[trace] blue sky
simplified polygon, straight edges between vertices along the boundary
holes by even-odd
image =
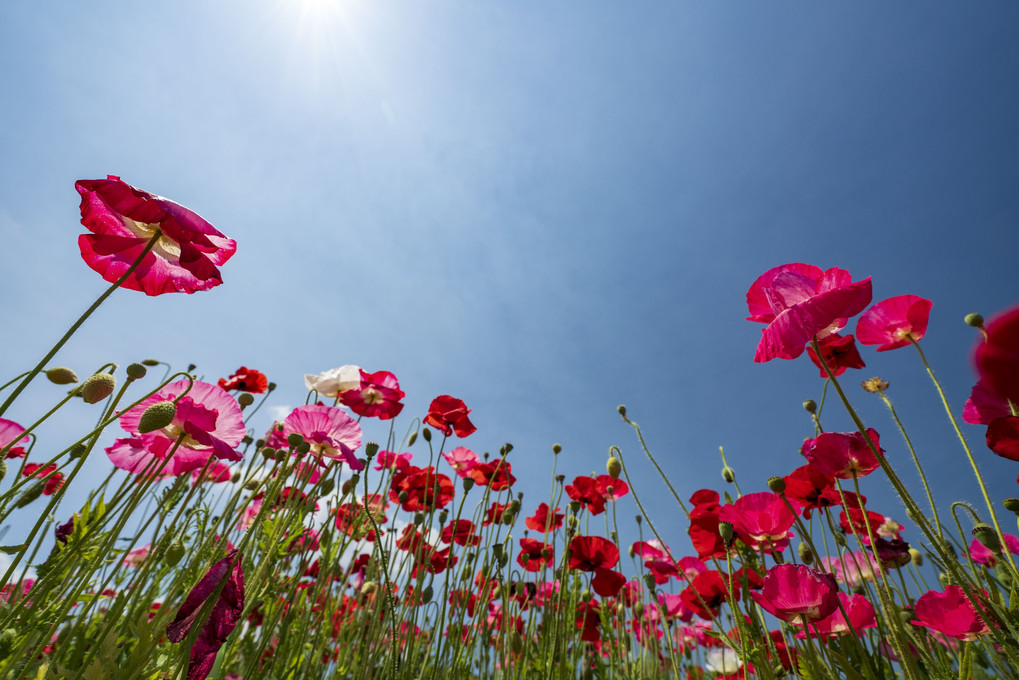
[[[0,130],[0,226],[7,328],[4,374],[26,369],[105,287],[78,257],[76,179],[113,175],[189,206],[238,242],[237,256],[223,267],[224,285],[206,294],[152,298],[121,290],[94,316],[56,361],[86,374],[105,362],[156,357],[215,379],[243,365],[259,368],[279,385],[274,404],[304,403],[303,376],[347,363],[396,373],[408,395],[406,414],[423,416],[432,397],[445,393],[464,398],[480,431],[462,443],[480,452],[510,441],[526,509],[544,499],[553,441],[565,446],[558,468],[569,476],[602,470],[609,445],[620,445],[638,474],[638,490],[678,551],[689,546],[662,484],[642,466],[635,440],[614,409],[625,402],[681,494],[721,484],[716,447],[723,445],[746,493],[802,463],[796,449],[811,430],[799,403],[821,392],[816,370],[808,361],[752,363],[760,326],[746,321],[745,292],[760,272],[796,260],[873,277],[875,300],[911,292],[935,301],[926,349],[958,413],[974,379],[968,360],[975,333],[960,322],[968,311],[990,314],[1017,302],[1019,239],[1019,44],[1013,39],[1019,8],[1010,2],[829,5],[812,3],[406,2],[351,0],[184,0],[172,3],[7,3],[0,7],[0,54],[6,73]],[[867,368],[846,377],[852,394],[908,480],[907,453],[878,402],[854,387],[863,378],[881,374],[932,476],[939,504],[978,497],[959,447],[913,351],[866,351]],[[1016,465],[984,450],[980,428],[966,429],[998,498],[1016,495]],[[60,393],[41,382],[8,415],[24,423]],[[864,487],[876,509],[905,518],[876,477]],[[95,414],[79,405],[61,427],[85,426]],[[825,417],[828,429],[850,429],[834,407]]]

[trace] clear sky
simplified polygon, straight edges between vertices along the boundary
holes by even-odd
[[[820,395],[821,383],[808,359],[752,363],[761,326],[746,321],[745,291],[761,272],[788,261],[844,267],[857,279],[872,275],[875,300],[910,292],[935,301],[925,348],[958,413],[974,380],[968,357],[976,335],[960,319],[971,310],[990,314],[1019,300],[1019,5],[1005,1],[860,3],[261,0],[84,3],[56,1],[0,4],[0,55],[4,76],[0,123],[0,233],[6,334],[3,374],[25,371],[106,286],[79,258],[76,179],[111,175],[189,206],[239,243],[236,256],[222,268],[225,284],[211,292],[154,298],[119,290],[56,359],[85,375],[102,364],[157,357],[215,380],[243,364],[263,371],[280,386],[272,402],[281,407],[304,403],[303,376],[347,363],[396,373],[407,395],[404,426],[439,393],[464,398],[480,431],[462,443],[481,453],[507,441],[528,512],[545,497],[553,441],[564,445],[558,469],[569,477],[603,469],[607,448],[619,444],[637,473],[638,489],[678,553],[690,547],[676,513],[614,409],[624,402],[684,497],[703,486],[722,487],[716,448],[723,445],[746,493],[802,464],[797,447],[813,430],[799,403]],[[978,497],[958,445],[914,351],[863,351],[868,367],[845,378],[893,460],[911,481],[905,448],[876,400],[855,387],[864,377],[883,375],[933,479],[939,504]],[[998,498],[1017,495],[1017,465],[984,449],[982,428],[966,428]],[[24,423],[61,393],[43,380],[7,415]],[[62,427],[83,432],[96,413],[79,404]],[[906,540],[919,538],[895,503],[871,504],[907,524]],[[851,428],[834,407],[826,417],[828,429]],[[863,492],[888,499],[885,483],[874,478]]]

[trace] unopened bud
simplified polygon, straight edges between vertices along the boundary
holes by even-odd
[[[83,443],[79,443],[72,447],[69,453],[69,459],[75,459],[81,457],[86,451],[88,447]]]
[[[297,453],[302,454],[307,454],[310,450],[311,446],[310,442],[306,441],[302,441],[295,449]]]
[[[647,587],[652,593],[656,591],[657,584],[654,578],[653,574],[647,573],[643,575],[643,579]]]
[[[734,533],[734,527],[732,523],[727,521],[721,521],[718,525],[719,534],[727,548],[731,544]]]
[[[552,445],[552,450],[555,455],[557,455],[561,452],[562,448],[561,444],[556,443]]]
[[[614,456],[610,456],[607,461],[606,466],[607,473],[614,479],[618,479],[622,470],[622,465],[620,459]]]
[[[322,495],[327,495],[331,493],[335,488],[335,480],[331,477],[326,477],[320,481],[319,486]]]
[[[902,624],[907,625],[914,619],[914,614],[911,609],[905,608],[907,609],[901,609],[898,613],[898,617]]]
[[[991,526],[982,523],[974,526],[972,533],[973,537],[994,554],[1001,553],[1001,545],[999,537],[995,530]]]
[[[421,600],[423,604],[428,604],[432,600],[434,592],[432,585],[428,585],[422,593]]]
[[[422,513],[419,512],[414,514],[413,519],[413,523],[415,526],[419,526],[424,523],[425,518]]]
[[[642,602],[637,602],[633,604],[632,610],[635,618],[638,619],[641,617],[644,612],[645,607]]]
[[[289,446],[295,448],[301,444],[304,440],[303,436],[295,432],[287,436],[287,442]]]
[[[621,404],[617,407],[617,412],[624,418],[626,418],[627,410],[626,406]]]
[[[1008,498],[1003,501],[1003,505],[1005,509],[1019,515],[1019,498]]]
[[[415,430],[409,437],[407,446],[411,446],[415,443],[417,439],[418,434]]]
[[[108,373],[95,373],[83,382],[78,392],[86,403],[90,404],[94,404],[106,398],[112,394],[116,387],[116,380],[112,374]]]
[[[361,594],[368,595],[374,593],[377,588],[378,584],[372,581],[365,581],[362,585],[361,590]]]
[[[272,460],[276,459],[277,450],[275,448],[267,446],[260,450],[263,457],[267,459]]]
[[[141,363],[146,366],[152,367],[157,366],[160,362],[153,358],[149,358],[142,361]]]
[[[984,319],[982,315],[978,313],[970,313],[964,316],[964,322],[968,325],[972,327],[978,328],[982,328],[984,324]]]
[[[910,548],[909,553],[911,561],[914,565],[918,567],[922,566],[923,562],[923,554],[918,550],[914,548]]]
[[[255,399],[251,393],[244,392],[240,394],[237,398],[238,403],[242,409],[253,404]]]
[[[722,469],[722,477],[725,482],[730,483],[735,483],[735,473],[733,469],[727,465]]]
[[[580,593],[580,600],[584,602],[591,602],[594,597],[593,593],[589,590],[586,589]]]
[[[500,448],[500,452],[502,456],[506,456],[512,451],[514,447],[511,443],[507,442]]]
[[[798,556],[803,563],[809,565],[814,562],[814,554],[808,544],[801,542],[797,548]]]
[[[175,566],[181,559],[185,553],[185,546],[183,542],[180,538],[176,538],[167,548],[164,555],[164,562],[169,566]]]
[[[129,379],[134,380],[138,380],[144,378],[147,373],[147,368],[143,365],[139,363],[131,363],[126,368],[126,373]]]
[[[803,407],[807,412],[812,414],[816,413],[817,406],[816,402],[812,399],[807,399],[802,402]]]
[[[148,433],[163,429],[171,424],[176,414],[177,408],[175,403],[171,400],[167,400],[154,403],[146,409],[139,420],[138,429],[139,433]]]
[[[261,480],[257,479],[251,479],[244,483],[244,488],[247,490],[253,491],[257,489],[261,484]]]
[[[15,504],[15,507],[22,508],[28,505],[39,497],[42,493],[45,487],[45,482],[40,481],[34,484],[22,493]]]
[[[513,524],[515,518],[515,514],[511,509],[507,508],[502,512],[501,517],[501,523],[508,526]]]
[[[421,435],[426,442],[431,442],[432,436],[431,430],[427,427],[423,427],[421,431]]]
[[[377,454],[380,448],[378,443],[374,442],[369,442],[365,444],[365,453],[366,457],[370,460],[374,458]]]
[[[406,503],[409,497],[409,493],[406,491],[400,491],[398,495],[398,500],[401,504]]]
[[[786,482],[783,477],[773,476],[767,480],[767,484],[770,490],[775,493],[781,493],[785,491],[786,487]]]
[[[241,478],[241,474],[239,471],[235,471],[232,475],[230,482],[235,484],[239,482]]]
[[[45,370],[45,376],[53,383],[59,385],[64,385],[78,382],[78,378],[76,374],[72,369],[65,367],[56,367]]]
[[[356,482],[350,479],[347,479],[342,483],[341,488],[341,495],[345,496],[352,492],[352,491],[356,489]]]

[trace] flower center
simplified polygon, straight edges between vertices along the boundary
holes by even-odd
[[[383,402],[384,401],[384,397],[380,391],[372,387],[368,387],[364,389],[363,388],[361,396],[365,404],[371,405]]]
[[[152,251],[162,258],[178,263],[181,253],[181,249],[178,243],[166,236],[161,234]],[[127,228],[133,233],[141,238],[150,239],[159,229],[159,223],[145,223],[136,221],[123,215],[120,215],[121,219]]]
[[[179,425],[172,423],[161,430],[166,436],[175,441],[183,434],[185,435],[180,444],[180,448],[188,448],[194,450],[206,450],[212,447],[202,444],[189,435],[184,432],[183,428]]]

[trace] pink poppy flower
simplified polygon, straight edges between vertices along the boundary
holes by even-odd
[[[28,435],[22,436],[26,429],[12,421],[4,419],[0,419],[0,450],[10,447],[4,455],[4,457],[9,459],[16,458],[21,458],[26,455],[25,450],[22,445],[28,445],[31,441]]]
[[[815,622],[810,625],[812,635],[822,638],[829,638],[848,634],[855,630],[858,636],[863,629],[876,627],[876,616],[874,608],[870,601],[864,596],[859,594],[849,595],[841,592],[837,594],[848,617],[848,623],[846,617],[838,607],[828,616]],[[802,632],[795,636],[801,639],[806,638],[806,634]]]
[[[172,292],[190,293],[209,289],[223,282],[217,266],[224,264],[236,251],[236,242],[226,237],[196,213],[170,200],[130,186],[111,174],[107,179],[79,180],[74,185],[81,197],[81,222],[92,234],[79,235],[79,246],[84,262],[110,283],[116,282],[135,262],[151,238],[159,231],[160,239],[121,287],[144,292],[151,296]]]
[[[122,564],[123,566],[136,568],[142,565],[148,557],[151,552],[152,546],[150,544],[128,551],[125,555]]]
[[[780,564],[772,567],[765,576],[762,592],[751,592],[751,596],[759,605],[770,613],[786,622],[803,621],[810,623],[818,621],[830,615],[838,606],[837,594],[838,588],[832,575],[819,572],[804,565],[794,564]]]
[[[923,338],[927,328],[932,301],[914,295],[902,295],[886,299],[874,305],[861,315],[857,323],[857,338],[863,345],[879,345],[876,350],[881,352],[906,346]]]
[[[677,563],[672,557],[669,549],[657,540],[652,540],[645,542],[636,542],[631,547],[632,554],[641,557],[644,561],[644,565],[652,575],[657,585],[666,583],[673,577],[678,576],[680,572]]]
[[[362,431],[358,424],[339,408],[321,405],[307,405],[296,408],[284,421],[284,438],[294,433],[301,435],[312,447],[312,452],[317,455],[335,459],[343,459],[354,471],[361,470],[364,466],[354,455],[354,451],[361,445]]]
[[[363,370],[359,370],[360,382],[359,387],[343,392],[339,395],[340,401],[358,415],[386,420],[396,417],[402,410],[404,405],[399,401],[404,398],[405,394],[399,387],[397,379],[393,373],[382,371],[370,374]]]
[[[138,438],[120,438],[104,451],[115,467],[137,475],[145,474],[149,477],[159,478],[175,476],[188,472],[199,470],[204,466],[211,455],[209,451],[198,451],[181,447],[169,458],[158,456],[148,448],[143,440]]]
[[[229,466],[219,461],[213,461],[203,473],[201,468],[192,471],[191,475],[192,485],[196,485],[200,483],[223,483],[231,481],[233,477],[233,472]]]
[[[880,464],[867,443],[867,438],[880,453],[878,432],[868,427],[866,440],[860,432],[847,433],[827,432],[815,438],[806,440],[801,448],[801,453],[815,469],[826,475],[843,479],[866,476],[878,468]]]
[[[177,401],[174,418],[168,426],[152,432],[143,433],[138,430],[143,413],[152,405],[161,402],[174,400],[187,389],[188,380],[180,380],[166,386],[131,409],[122,414],[120,420],[121,426],[155,456],[165,457],[180,436],[185,435],[177,451],[186,450],[214,455],[218,458],[234,461],[240,461],[243,455],[235,449],[246,434],[241,410],[235,399],[219,386],[195,380],[189,392]]]
[[[984,380],[979,380],[973,388],[964,406],[962,419],[967,423],[988,425],[996,419],[1013,415],[1009,406],[1008,401],[992,390]]]
[[[859,369],[866,367],[856,347],[853,335],[842,336],[836,333],[820,340],[818,344],[825,362],[835,377],[842,375],[849,368]],[[811,361],[819,368],[821,378],[828,378],[828,373],[812,347],[808,345],[806,349]]]
[[[455,471],[460,478],[466,478],[469,474],[473,466],[479,463],[479,459],[476,453],[465,447],[460,446],[455,448],[448,452],[443,452],[441,455],[446,461]]]
[[[985,325],[986,339],[977,346],[974,356],[975,363],[981,379],[986,382],[987,387],[1004,399],[1011,400],[1014,404],[1019,405],[1019,305],[996,317]]]
[[[475,432],[476,428],[469,419],[468,415],[471,411],[467,409],[465,403],[461,400],[448,395],[440,395],[431,402],[428,413],[425,419],[425,424],[430,425],[441,431],[447,437],[454,433],[460,438],[464,438]]]
[[[240,621],[245,600],[242,558],[234,549],[224,558],[215,564],[190,592],[173,620],[166,628],[167,639],[173,643],[180,643],[186,639],[197,617],[208,600],[219,592],[217,598],[191,649],[187,680],[205,680],[211,672],[220,648]]]
[[[974,562],[993,567],[996,562],[996,555],[976,539],[973,538],[969,547],[970,556]],[[1008,534],[1004,534],[1004,547],[1008,549],[1011,554],[1019,555],[1019,537]]]
[[[764,330],[754,358],[754,362],[765,362],[775,358],[793,359],[801,355],[805,345],[814,337],[822,339],[844,328],[849,318],[861,312],[872,299],[871,278],[852,283],[849,271],[836,268],[822,270],[816,266],[799,263],[792,263],[770,269],[758,278],[747,293],[747,301],[750,314],[748,320],[769,324]]]
[[[929,591],[918,599],[914,608],[916,620],[909,622],[914,625],[927,627],[959,640],[971,641],[982,635],[990,633],[989,625],[978,612],[961,587],[953,584],[947,586],[944,593]]]
[[[780,551],[788,545],[791,535],[790,529],[797,517],[781,497],[771,492],[761,492],[743,495],[731,504],[722,506],[719,513],[719,519],[731,523],[738,537],[751,548],[770,552],[774,549]]]

